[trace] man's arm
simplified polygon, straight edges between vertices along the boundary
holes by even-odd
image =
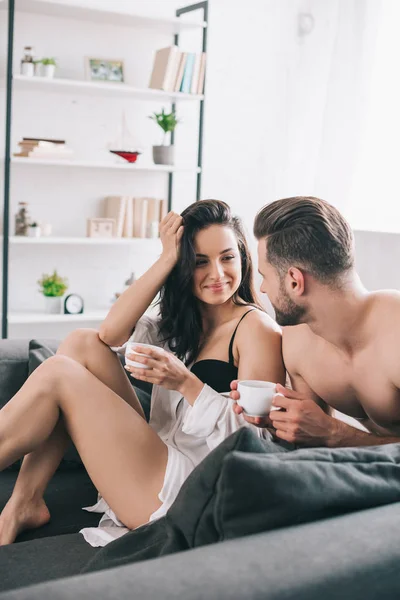
[[[281,439],[304,446],[348,447],[380,445],[400,442],[400,438],[392,436],[386,436],[362,431],[335,418],[328,414],[330,407],[320,399],[299,375],[293,374],[290,377],[293,390],[278,386],[278,392],[283,396],[276,396],[273,403],[274,407],[282,409],[270,413],[271,422],[276,430],[275,435]]]

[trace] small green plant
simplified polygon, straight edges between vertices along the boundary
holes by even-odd
[[[55,269],[52,275],[43,274],[41,279],[37,282],[40,287],[40,292],[45,296],[54,297],[58,297],[63,295],[68,288],[68,280],[59,276]]]
[[[39,226],[39,224],[37,222],[33,222],[29,224],[30,227],[35,228]]]
[[[36,62],[40,62],[44,65],[52,65],[57,66],[56,59],[52,57],[47,57],[43,58],[39,61]]]
[[[153,113],[149,118],[155,121],[161,128],[164,132],[163,145],[165,144],[166,136],[169,132],[174,132],[175,128],[179,121],[176,117],[175,110],[170,113],[165,113],[163,108],[161,113]]]

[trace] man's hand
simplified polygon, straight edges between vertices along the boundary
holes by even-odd
[[[292,443],[307,446],[327,446],[331,437],[335,435],[335,419],[329,416],[317,405],[315,401],[309,398],[306,394],[285,388],[285,387],[277,383],[277,391],[279,395],[275,396],[272,404],[277,410],[270,411],[270,419],[275,430],[276,437]]]

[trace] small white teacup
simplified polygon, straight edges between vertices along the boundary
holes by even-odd
[[[271,407],[274,396],[277,395],[276,384],[271,382],[254,380],[243,380],[238,382],[238,387],[237,389],[240,394],[240,398],[236,403],[243,408],[245,413],[249,416],[256,417],[268,415],[271,411]]]
[[[148,365],[140,363],[130,359],[128,359],[127,355],[134,353],[141,356],[148,356],[143,353],[138,352],[134,349],[138,346],[146,347],[151,348],[158,349],[158,347],[154,345],[130,341],[127,344],[125,351],[125,360],[126,364],[135,368],[148,369],[149,367]]]

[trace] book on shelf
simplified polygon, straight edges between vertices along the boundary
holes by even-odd
[[[205,72],[206,66],[206,54],[204,51],[201,55],[199,72],[197,90],[197,94],[201,95],[204,91]]]
[[[155,57],[149,87],[153,89],[160,89],[169,92],[180,92],[188,94],[203,94],[205,71],[206,53],[180,52],[177,46],[171,46],[157,51]]]
[[[176,80],[180,61],[180,53],[177,46],[174,45],[169,47],[158,50],[156,53],[149,85],[150,88],[163,90],[169,92],[174,90]]]
[[[116,228],[115,232],[116,237],[122,237],[124,232],[125,216],[126,212],[126,208],[128,197],[124,196],[109,196],[105,198],[105,205],[104,216],[107,218],[114,218],[116,223]]]
[[[194,58],[192,74],[191,80],[190,93],[195,94],[197,94],[198,85],[200,68],[201,60],[201,54],[195,54]]]
[[[134,234],[134,222],[133,203],[133,199],[130,197],[126,197],[125,219],[124,220],[122,237],[126,237],[131,238]]]
[[[176,79],[173,91],[175,92],[179,92],[182,82],[184,71],[188,53],[187,52],[183,52],[181,53],[180,53],[178,70]]]
[[[183,76],[181,85],[180,92],[188,94],[191,92],[192,78],[193,71],[195,59],[196,54],[192,53],[188,53],[187,57]]]
[[[39,145],[44,142],[47,143],[45,142],[56,144],[65,144],[66,142],[65,140],[61,140],[49,138],[39,138],[23,137],[22,140],[24,143],[39,144]]]
[[[165,199],[123,196],[107,196],[105,200],[104,217],[115,219],[116,225],[115,237],[136,238],[156,238],[159,234],[159,224],[166,214],[167,210],[167,200]]]
[[[73,151],[67,147],[65,141],[61,140],[56,140],[28,138],[23,138],[18,144],[21,150],[17,153],[13,153],[15,157],[24,157],[48,159],[62,159],[71,158],[73,155]]]
[[[161,222],[167,214],[168,212],[168,203],[166,198],[160,200],[160,209],[159,220],[160,224]]]

